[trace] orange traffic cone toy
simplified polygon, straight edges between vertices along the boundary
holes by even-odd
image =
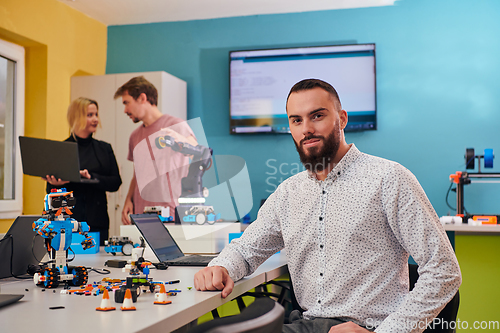
[[[155,294],[155,299],[154,304],[156,304],[163,305],[172,303],[171,301],[167,300],[167,294],[165,288],[165,287],[162,283],[160,286],[160,292]]]
[[[110,300],[109,298],[109,294],[107,289],[104,289],[104,291],[102,299],[100,306],[95,309],[98,311],[109,311],[116,310],[116,308],[111,306]]]
[[[124,301],[123,302],[123,306],[119,307],[124,311],[131,311],[136,310],[136,306],[135,308],[133,305],[132,297],[130,289],[127,289],[125,293]]]

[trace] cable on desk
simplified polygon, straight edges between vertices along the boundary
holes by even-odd
[[[66,261],[67,263],[72,261],[74,260],[76,256],[75,252],[70,248],[72,247],[69,247],[68,250],[69,250],[73,253],[73,257],[69,259],[66,259]],[[52,260],[49,260],[45,262],[41,262],[41,265],[46,265],[51,263],[55,263],[55,259],[50,259]]]
[[[68,250],[69,250],[73,253],[73,257],[70,259],[65,260],[68,262],[70,262],[74,260],[76,256],[75,252],[70,248],[72,247],[69,247]]]
[[[111,273],[110,270],[104,268],[100,269],[98,269],[91,267],[86,267],[87,271],[89,272],[93,271],[99,274],[106,275],[104,274],[109,274]]]

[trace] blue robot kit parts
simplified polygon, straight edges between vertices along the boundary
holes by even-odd
[[[94,239],[88,235],[90,228],[86,222],[79,222],[69,216],[72,216],[71,208],[73,208],[76,202],[72,192],[68,192],[64,187],[60,189],[53,189],[50,194],[45,195],[43,216],[33,223],[33,230],[45,239],[45,246],[49,255],[49,261],[46,267],[34,275],[34,281],[37,286],[48,288],[56,288],[60,283],[64,283],[74,286],[78,286],[86,284],[88,277],[88,273],[85,267],[80,266],[76,267],[71,267],[67,265],[67,261],[68,250],[71,244],[73,231],[82,234],[85,238],[81,243],[84,250],[96,246]]]
[[[134,247],[134,243],[128,237],[124,236],[113,236],[106,240],[105,243],[105,252],[110,253],[113,255],[116,255],[116,253],[121,252],[123,255],[130,256],[132,255],[132,251]]]

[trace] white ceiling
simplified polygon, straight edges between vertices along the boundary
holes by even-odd
[[[107,25],[119,25],[174,21],[181,21],[255,15],[314,11],[351,8],[384,6],[393,5],[396,0],[57,0]]]

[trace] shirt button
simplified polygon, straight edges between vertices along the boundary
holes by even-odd
[[[336,174],[340,175],[341,174],[340,171]]]
[[[320,273],[320,276],[323,276],[323,273]]]
[[[318,300],[319,305],[321,302],[321,300]]]
[[[322,245],[320,245],[320,247],[322,250],[324,246]]]
[[[319,220],[322,221],[323,219],[323,217],[319,217]]]
[[[322,193],[325,194],[327,192],[323,190]]]

